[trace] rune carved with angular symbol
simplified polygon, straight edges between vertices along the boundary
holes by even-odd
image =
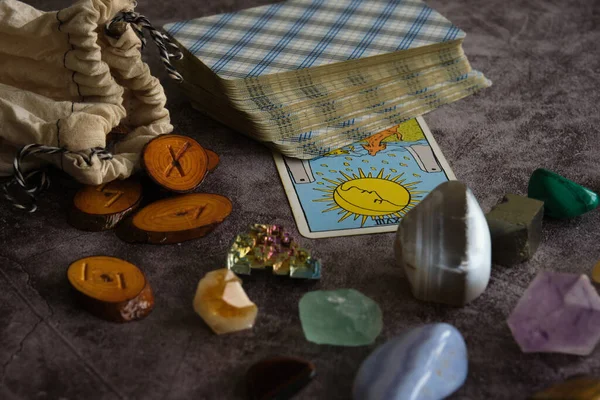
[[[185,174],[181,165],[180,160],[183,155],[188,149],[190,146],[190,142],[185,142],[182,148],[180,148],[176,155],[171,145],[167,145],[167,147],[171,156],[172,160],[171,164],[167,166],[164,173],[165,177],[169,177],[169,176],[174,168],[178,171],[180,176],[184,178]]]
[[[195,207],[190,207],[182,209],[175,211],[168,211],[164,213],[158,214],[157,213],[156,218],[169,217],[184,217],[191,226],[195,226],[191,221],[198,219],[202,213],[206,206],[197,206]]]
[[[106,189],[106,186],[109,184],[105,184],[100,186],[96,189],[99,192],[105,193],[107,195],[113,195],[104,205],[105,209],[113,205],[124,193],[123,191]]]

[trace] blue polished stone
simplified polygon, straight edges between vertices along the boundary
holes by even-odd
[[[408,330],[379,347],[362,363],[354,383],[353,396],[354,400],[438,400],[446,397],[458,389],[465,381],[468,369],[467,349],[463,338],[459,331],[449,324],[439,323],[426,325]]]

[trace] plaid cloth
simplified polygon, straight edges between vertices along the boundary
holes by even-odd
[[[465,33],[420,0],[290,0],[285,2],[253,8],[236,12],[169,24],[163,27],[169,34],[222,79],[245,79],[385,54],[464,38]]]

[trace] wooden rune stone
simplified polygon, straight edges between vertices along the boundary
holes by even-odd
[[[77,229],[88,231],[99,231],[111,229],[132,212],[136,210],[139,206],[142,198],[142,186],[136,179],[128,179],[126,180],[119,180],[97,186],[86,186],[79,190],[76,194],[73,201],[73,206],[69,213],[68,222]]]
[[[95,256],[81,259],[76,261],[69,266],[67,273],[68,280],[74,289],[79,303],[91,313],[106,320],[118,322],[126,322],[144,318],[151,312],[154,306],[154,298],[151,288],[144,275],[135,265],[118,258],[103,256]]]
[[[544,203],[538,200],[512,194],[507,194],[500,203],[493,208],[486,216],[487,222],[490,229],[492,245],[492,258],[493,262],[500,265],[509,266],[526,261],[531,258],[539,246],[541,239],[542,221],[544,213]]]
[[[215,170],[219,164],[220,160],[218,154],[211,150],[207,149],[204,150],[206,151],[208,158],[208,171],[211,172]]]
[[[122,240],[133,243],[168,244],[181,242],[204,236],[214,230],[232,211],[232,202],[227,198],[217,194],[194,193],[178,196],[157,201],[145,207],[122,223],[117,230],[117,234]]]
[[[158,184],[168,190],[179,193],[187,193],[197,188],[204,179],[209,169],[209,158],[205,149],[197,142],[189,137],[172,134],[159,136],[148,143],[143,150],[142,163],[149,176]]]

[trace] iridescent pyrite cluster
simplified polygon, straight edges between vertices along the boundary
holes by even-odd
[[[272,268],[274,275],[288,275],[293,278],[310,279],[320,279],[321,273],[321,264],[319,260],[312,258],[309,251],[299,247],[289,234],[284,231],[282,226],[274,225],[253,224],[247,233],[237,235],[227,257],[227,268],[238,274],[250,275],[252,269],[261,269]]]

